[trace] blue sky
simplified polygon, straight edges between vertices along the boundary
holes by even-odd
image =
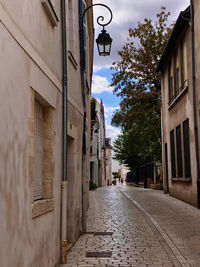
[[[94,46],[94,67],[93,76],[92,95],[98,100],[103,99],[106,121],[106,133],[107,137],[111,137],[112,141],[117,138],[117,135],[121,133],[119,129],[110,125],[113,112],[119,107],[120,100],[112,93],[113,89],[109,87],[112,77],[112,71],[109,69],[112,63],[120,60],[117,52],[121,50],[123,46],[126,42],[128,37],[128,29],[136,26],[138,21],[142,21],[145,17],[154,20],[155,14],[159,12],[161,6],[165,6],[171,14],[169,23],[175,22],[180,12],[188,6],[190,2],[189,0],[140,0],[94,0],[93,3],[103,3],[110,7],[113,13],[113,21],[105,28],[113,40],[112,44],[111,55],[108,57],[100,57],[98,54],[96,44]],[[95,40],[102,29],[96,22],[97,17],[103,15],[106,23],[110,18],[110,14],[105,8],[96,6],[94,9]]]
[[[120,135],[120,129],[115,127],[111,126],[111,121],[113,113],[119,106],[120,99],[115,95],[114,95],[112,91],[114,89],[108,85],[111,83],[112,77],[112,71],[107,67],[108,68],[103,68],[99,70],[95,71],[94,75],[93,76],[93,85],[92,96],[95,97],[100,103],[100,99],[102,99],[104,105],[104,109],[106,125],[106,136],[112,138],[112,141],[116,138],[119,133]]]

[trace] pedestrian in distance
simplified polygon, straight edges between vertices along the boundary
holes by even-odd
[[[121,186],[123,183],[123,178],[121,178]]]

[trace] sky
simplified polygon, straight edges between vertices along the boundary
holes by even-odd
[[[102,99],[104,107],[106,126],[106,137],[111,137],[113,142],[120,133],[120,129],[115,127],[111,126],[111,120],[113,112],[119,107],[120,100],[112,93],[113,88],[109,87],[112,77],[112,72],[110,69],[111,63],[121,60],[117,52],[121,50],[123,46],[126,42],[128,37],[128,29],[136,27],[138,21],[143,21],[144,18],[148,18],[154,20],[156,13],[159,13],[161,6],[165,6],[170,13],[169,23],[176,21],[180,12],[184,10],[189,4],[191,0],[93,0],[93,3],[101,3],[106,5],[113,11],[113,18],[110,24],[106,28],[112,39],[111,55],[106,57],[99,57],[97,49],[96,42],[94,46],[94,63],[93,72],[92,95],[94,97],[98,100]],[[104,21],[107,22],[110,18],[109,11],[103,7],[96,6],[93,8],[94,14],[95,40],[102,29],[96,22],[97,16],[104,16]]]

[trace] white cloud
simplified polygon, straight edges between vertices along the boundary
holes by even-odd
[[[105,69],[110,69],[111,65],[105,65],[101,66],[97,65],[93,65],[93,73],[94,73],[101,70],[107,68]]]
[[[136,1],[130,0],[116,0],[112,1],[108,0],[101,1],[108,6],[112,10],[113,14],[113,20],[106,28],[110,35],[113,40],[112,44],[111,53],[110,57],[100,57],[97,51],[96,44],[94,50],[94,61],[95,65],[99,68],[106,65],[111,65],[111,63],[120,59],[117,52],[121,50],[123,46],[126,42],[126,38],[128,37],[128,29],[136,26],[138,21],[143,21],[144,17],[148,18],[155,19],[155,14],[159,12],[161,6],[166,6],[167,10],[171,12],[171,15],[169,19],[169,22],[175,21],[179,15],[180,11],[184,10],[189,4],[190,0],[176,0],[176,4],[174,4],[174,0],[140,0]],[[103,27],[98,26],[96,22],[97,15],[98,16],[104,15],[106,23],[109,19],[109,13],[106,8],[97,6],[93,8],[94,12],[94,17],[96,38],[101,31]],[[93,3],[99,3],[99,0],[94,0]]]
[[[119,109],[119,106],[113,107],[109,107],[104,105],[104,110],[106,113],[110,113],[116,111],[114,110]]]
[[[105,118],[108,123],[110,122],[114,112],[115,111],[120,108],[118,107],[120,106],[113,107],[109,107],[104,105],[104,112]]]
[[[92,89],[92,93],[99,94],[100,94],[105,91],[108,92],[112,93],[112,89],[113,90],[110,86],[109,88],[109,83],[106,77],[104,77],[97,75],[93,75]]]
[[[113,141],[117,138],[117,136],[121,134],[121,130],[120,129],[108,124],[106,124],[106,137],[111,138],[112,142],[113,145]]]

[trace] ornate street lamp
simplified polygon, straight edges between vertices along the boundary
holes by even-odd
[[[105,27],[106,26],[112,21],[112,17],[113,17],[111,9],[107,6],[104,4],[98,3],[90,6],[85,10],[82,16],[82,20],[84,18],[85,14],[89,8],[93,7],[94,6],[102,6],[108,9],[110,13],[111,17],[109,21],[106,23],[99,22],[101,21],[99,20],[104,21],[104,17],[103,16],[99,16],[97,19],[97,23],[101,26],[103,27],[103,29],[96,40],[97,44],[98,51],[100,56],[108,56],[110,55],[112,40],[109,34],[106,32]]]

